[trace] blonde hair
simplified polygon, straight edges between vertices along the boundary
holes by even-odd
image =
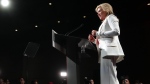
[[[103,4],[99,4],[95,9],[96,13],[98,9],[98,8],[102,8],[104,10],[102,11],[106,11],[108,15],[113,14],[114,14],[112,6],[108,3],[101,3]]]

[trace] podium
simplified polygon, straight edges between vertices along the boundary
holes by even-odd
[[[59,34],[53,30],[52,31],[52,46],[57,49],[57,50],[61,52],[66,56],[66,60],[67,74],[67,84],[84,84],[82,80],[83,80],[80,76],[80,61],[82,60],[79,60],[83,57],[89,57],[89,55],[85,53],[86,48],[87,49],[92,50],[97,50],[96,47],[92,46],[94,45],[86,39],[82,38],[75,37],[71,36],[67,36],[60,34]]]

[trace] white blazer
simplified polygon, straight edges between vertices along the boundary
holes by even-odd
[[[109,56],[119,56],[118,60],[117,58],[117,63],[123,60],[124,54],[123,50],[119,41],[118,35],[119,37],[120,33],[119,22],[118,18],[113,14],[109,14],[111,15],[107,16],[100,26],[98,32],[97,30],[96,36],[98,39],[99,43],[100,43],[98,47],[104,51],[106,52],[100,52],[103,53],[102,57]]]

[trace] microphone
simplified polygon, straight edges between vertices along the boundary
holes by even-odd
[[[84,24],[82,23],[80,26],[73,30],[65,34],[65,36],[68,36],[75,31],[82,27],[83,27]]]

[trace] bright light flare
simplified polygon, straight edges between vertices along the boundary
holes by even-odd
[[[9,1],[7,0],[1,0],[1,5],[4,7],[8,7],[9,5]]]
[[[60,76],[65,77],[67,76],[67,73],[65,72],[60,72]]]
[[[18,31],[16,28],[15,31]]]

